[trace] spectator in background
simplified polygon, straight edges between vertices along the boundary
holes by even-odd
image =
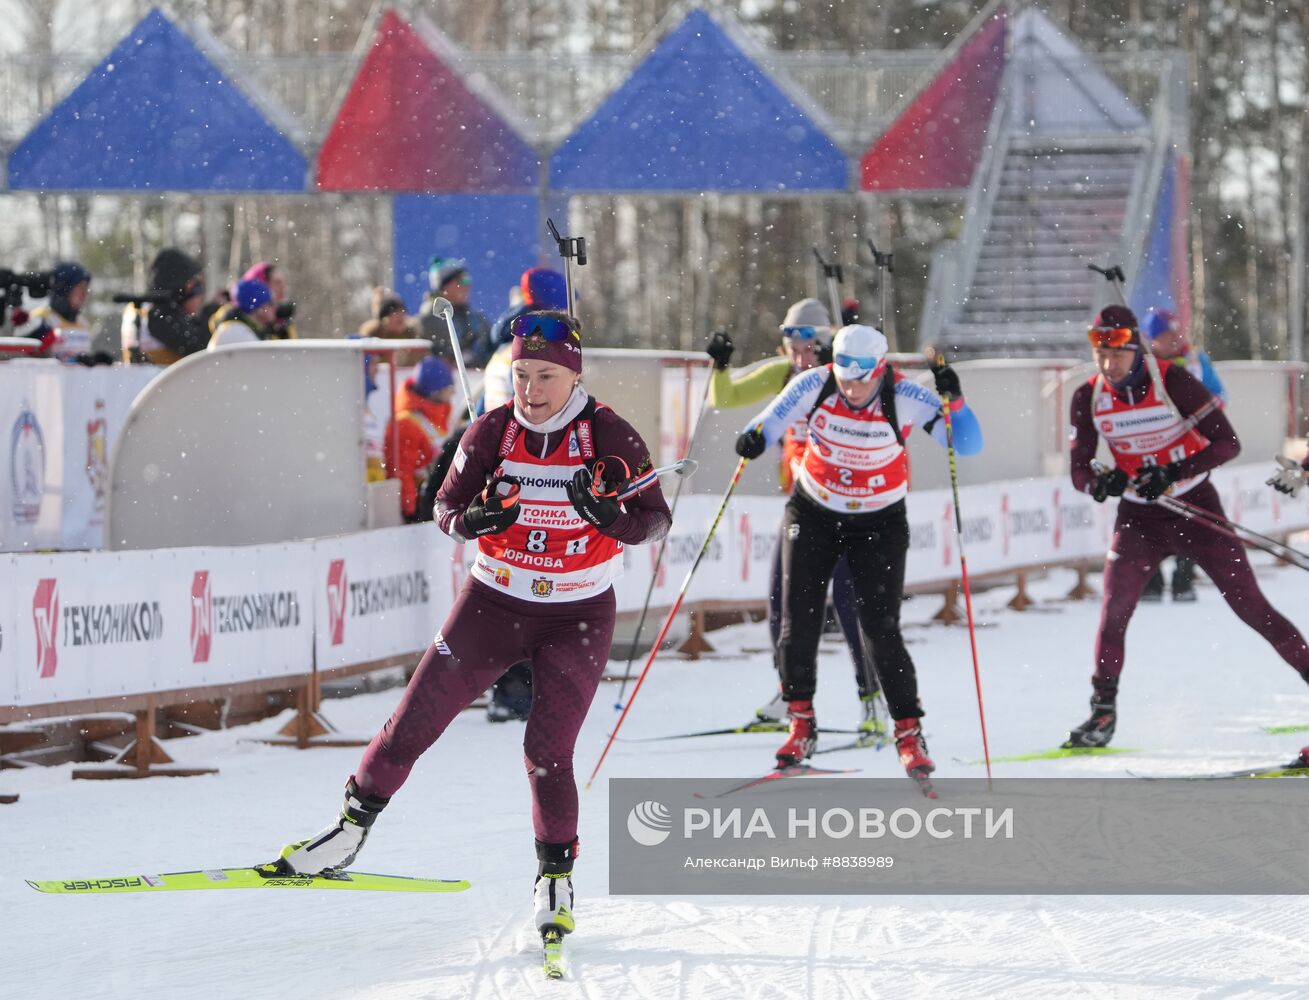
[[[1158,359],[1170,361],[1187,369],[1189,373],[1198,378],[1211,394],[1226,402],[1225,388],[1206,352],[1192,346],[1176,315],[1169,309],[1151,309],[1147,313],[1141,329],[1150,341],[1151,350]]]
[[[215,316],[216,324],[208,346],[210,350],[229,345],[273,339],[273,324],[276,308],[270,288],[259,280],[247,279],[238,283],[234,288],[234,301]]]
[[[271,339],[295,339],[299,336],[293,320],[296,305],[287,299],[287,289],[280,269],[274,264],[266,261],[257,263],[247,270],[242,279],[260,281],[267,285],[271,291],[275,309],[275,315],[271,325]]]
[[[530,310],[549,310],[568,311],[565,275],[549,268],[535,267],[523,272],[518,287],[520,300],[499,317],[491,329],[490,339],[493,352],[486,364],[483,385],[483,411],[502,405],[513,397],[512,375],[510,354],[513,340],[510,330],[511,321]]]
[[[485,315],[471,308],[469,303],[471,292],[471,276],[464,260],[434,257],[429,267],[429,294],[424,298],[421,316],[423,335],[433,343],[432,352],[453,362],[453,357],[444,318],[431,315],[431,303],[437,297],[445,297],[453,306],[453,321],[463,354],[465,365],[472,368],[483,368],[491,355],[490,325]]]
[[[422,336],[417,321],[410,317],[402,299],[392,291],[377,286],[373,291],[373,318],[365,322],[360,329],[360,336],[385,339],[413,339]],[[430,353],[422,349],[396,351],[394,361],[396,367],[411,367],[420,363]]]
[[[204,298],[204,283],[199,263],[179,249],[170,247],[160,251],[151,263],[148,294],[159,300],[146,307],[128,306],[124,309],[122,329],[122,347],[124,360],[129,363],[149,363],[167,366],[184,357],[205,349],[210,338],[208,326],[200,314]]]
[[[426,481],[429,469],[440,452],[442,442],[448,434],[454,378],[444,359],[429,356],[420,363],[414,376],[404,382],[398,393],[394,426],[388,425],[384,440],[385,463],[389,478],[398,478],[400,483],[402,511],[407,522],[416,520],[419,495]]]
[[[1148,311],[1140,329],[1150,341],[1150,348],[1156,357],[1186,368],[1189,373],[1199,379],[1209,392],[1226,403],[1225,388],[1207,353],[1192,346],[1177,316],[1170,310],[1156,308]],[[1172,577],[1171,594],[1173,602],[1187,603],[1196,601],[1194,587],[1195,564],[1193,560],[1178,556]],[[1161,602],[1164,590],[1163,563],[1147,582],[1141,596],[1142,601]]]
[[[55,332],[55,339],[50,348],[50,355],[61,360],[78,360],[91,364],[91,344],[95,334],[91,327],[79,317],[88,299],[91,280],[91,274],[77,262],[56,262],[51,271],[50,293],[47,303],[30,311],[32,317],[43,322]]]

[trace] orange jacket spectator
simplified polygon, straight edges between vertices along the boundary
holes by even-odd
[[[403,384],[397,394],[396,435],[390,423],[387,428],[384,445],[384,455],[388,478],[398,478],[400,482],[402,510],[406,520],[414,518],[420,493],[432,463],[440,451],[442,441],[447,436],[451,408],[450,399],[453,393],[453,377],[448,366],[440,358],[428,357],[422,361],[415,375]],[[395,450],[395,438],[398,437],[398,455]]]

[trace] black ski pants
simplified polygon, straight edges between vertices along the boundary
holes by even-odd
[[[832,601],[840,627],[848,645],[854,669],[860,699],[876,694],[880,687],[872,654],[861,633],[856,598],[847,561],[843,557],[837,563],[832,583]],[[774,650],[780,649],[780,634],[782,614],[782,588],[781,545],[780,538],[772,561],[772,578],[769,601],[769,628]]]
[[[900,628],[900,612],[909,539],[908,523],[903,501],[881,511],[846,515],[822,508],[798,490],[787,503],[781,529],[782,595],[782,619],[779,642],[779,663],[785,700],[811,700],[815,691],[817,654],[824,622],[827,591],[838,561],[844,559],[849,567],[862,632],[869,642],[890,713],[894,719],[921,717],[914,665],[905,646]]]

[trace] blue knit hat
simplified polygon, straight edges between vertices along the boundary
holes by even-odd
[[[250,279],[238,282],[234,289],[233,298],[238,308],[242,313],[251,314],[259,308],[273,301],[271,291],[267,285],[261,281]]]
[[[1172,311],[1165,309],[1151,309],[1147,314],[1143,323],[1142,330],[1151,341],[1156,339],[1163,334],[1179,326],[1177,318]]]
[[[429,286],[432,291],[438,292],[452,280],[468,272],[468,266],[464,260],[456,258],[442,258],[434,255],[429,264]]]
[[[423,395],[429,397],[453,385],[453,376],[449,367],[440,357],[427,357],[421,361],[412,380],[415,389]]]
[[[50,287],[52,294],[66,296],[79,284],[85,281],[90,281],[92,276],[83,266],[76,262],[63,261],[55,263],[51,271],[51,282]]]

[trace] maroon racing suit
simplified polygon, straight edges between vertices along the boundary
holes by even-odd
[[[567,845],[576,838],[578,809],[573,767],[574,746],[608,659],[615,619],[615,598],[609,577],[594,575],[604,568],[589,564],[580,574],[551,570],[566,560],[549,555],[556,523],[567,536],[568,552],[616,552],[620,567],[622,545],[656,541],[667,532],[672,518],[658,483],[624,503],[624,512],[602,533],[575,515],[562,484],[589,457],[615,455],[624,459],[634,476],[651,468],[648,450],[635,430],[610,409],[589,400],[584,411],[549,433],[535,433],[515,419],[512,402],[483,415],[467,431],[437,497],[435,518],[441,529],[461,541],[468,538],[462,515],[496,471],[516,472],[522,480],[520,522],[504,533],[478,538],[478,561],[431,646],[423,656],[395,712],[367,748],[355,778],[361,793],[387,799],[401,787],[418,757],[437,740],[453,719],[516,662],[532,661],[533,702],[524,737],[524,757],[533,799],[533,822],[538,842]],[[548,529],[521,532],[522,521],[539,516],[533,510],[543,511]],[[504,539],[517,531],[525,536],[522,546],[505,548]],[[519,563],[526,589],[520,589],[517,575]],[[585,589],[596,579],[595,593]]]
[[[1097,697],[1113,702],[1123,665],[1125,632],[1146,583],[1163,559],[1172,555],[1191,559],[1206,572],[1237,616],[1266,639],[1278,654],[1309,683],[1309,648],[1300,632],[1270,604],[1259,587],[1242,544],[1196,520],[1191,520],[1155,504],[1125,497],[1119,502],[1113,538],[1104,568],[1104,596],[1095,652],[1096,664],[1092,679]],[[1239,455],[1241,443],[1221,407],[1210,405],[1211,395],[1198,380],[1178,365],[1162,366],[1165,391],[1182,419],[1204,411],[1192,429],[1204,440],[1200,447],[1175,462],[1179,484],[1195,480],[1184,493],[1185,501],[1225,517],[1217,491],[1207,477],[1209,471]],[[1092,467],[1100,432],[1096,425],[1110,415],[1145,413],[1155,399],[1147,369],[1142,366],[1123,389],[1104,382],[1097,397],[1094,380],[1078,388],[1071,401],[1071,418],[1074,434],[1071,453],[1071,478],[1076,489],[1089,493],[1097,476]],[[1092,413],[1093,400],[1097,400],[1097,414]]]

